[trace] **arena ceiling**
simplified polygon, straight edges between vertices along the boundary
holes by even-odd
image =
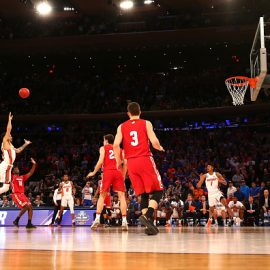
[[[226,0],[156,0],[156,4],[148,5],[139,4],[132,11],[133,14],[139,12],[152,14],[157,13],[167,14],[190,13],[199,11],[202,12],[214,12],[224,5],[224,12],[226,12],[226,8],[230,10],[237,10],[237,8],[247,4],[247,0],[230,1]],[[78,14],[102,16],[120,12],[119,8],[117,5],[120,0],[48,0],[59,8],[55,14],[59,15],[64,13],[60,12],[60,7],[69,6],[74,6],[77,10]],[[5,17],[12,17],[29,16],[33,11],[33,3],[41,0],[0,0],[0,16]],[[143,0],[133,0],[139,2],[143,3]],[[70,13],[69,16],[75,15],[74,13]],[[264,0],[259,0],[259,2],[264,2]]]

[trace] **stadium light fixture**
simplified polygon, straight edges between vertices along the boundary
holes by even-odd
[[[134,2],[130,0],[124,0],[120,2],[120,8],[124,10],[128,10],[133,8],[134,6]]]
[[[150,5],[150,4],[154,3],[154,0],[144,0],[144,4],[146,5]]]
[[[52,7],[49,2],[45,1],[40,1],[42,2],[37,3],[36,8],[37,12],[42,16],[46,16],[50,14],[52,11]]]

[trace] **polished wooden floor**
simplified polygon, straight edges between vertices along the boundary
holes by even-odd
[[[0,270],[15,270],[72,269],[102,269],[106,270],[115,269],[137,269],[154,269],[171,270],[182,269],[189,270],[214,269],[221,270],[226,269],[249,270],[270,269],[270,228],[176,228],[164,229],[156,236],[145,236],[142,228],[131,228],[129,232],[122,232],[118,229],[101,229],[96,232],[91,231],[89,227],[73,228],[68,227],[64,228],[56,228],[40,227],[35,230],[28,231],[24,228],[0,227]]]

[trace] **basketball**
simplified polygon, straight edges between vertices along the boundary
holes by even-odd
[[[25,99],[29,97],[30,93],[29,89],[25,88],[21,88],[19,91],[19,96],[23,99]]]

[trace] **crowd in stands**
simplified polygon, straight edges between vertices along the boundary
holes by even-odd
[[[162,153],[154,152],[154,157],[165,187],[164,194],[157,213],[157,222],[161,225],[171,224],[172,219],[183,220],[183,224],[189,224],[191,218],[193,223],[197,224],[208,216],[207,190],[196,186],[201,173],[205,172],[206,164],[211,161],[215,166],[215,170],[223,174],[229,186],[220,186],[228,202],[241,220],[247,218],[249,214],[254,216],[257,225],[259,217],[263,220],[269,213],[270,206],[268,196],[270,188],[270,138],[268,132],[241,127],[243,128],[207,130],[175,131],[156,131],[166,151]],[[39,165],[35,174],[26,185],[25,192],[35,208],[53,206],[53,194],[61,180],[64,172],[68,172],[76,188],[75,205],[95,209],[96,198],[94,198],[100,176],[93,179],[86,179],[87,173],[93,169],[98,157],[98,150],[104,134],[109,129],[113,132],[116,127],[109,125],[105,128],[83,125],[70,125],[63,128],[58,132],[40,132],[23,134],[18,131],[14,131],[15,145],[20,144],[21,136],[30,136],[33,142],[23,155],[18,156],[16,163],[20,168],[22,172],[27,172],[30,167],[30,157],[34,157]],[[137,218],[140,214],[140,199],[135,194],[127,176],[126,181],[128,208],[128,217],[130,224],[137,224]],[[9,207],[13,206],[10,195],[1,196],[0,207]],[[120,215],[119,204],[114,208],[112,204],[115,219]],[[113,196],[113,200],[117,201],[117,196]],[[225,209],[219,208],[220,214]]]

